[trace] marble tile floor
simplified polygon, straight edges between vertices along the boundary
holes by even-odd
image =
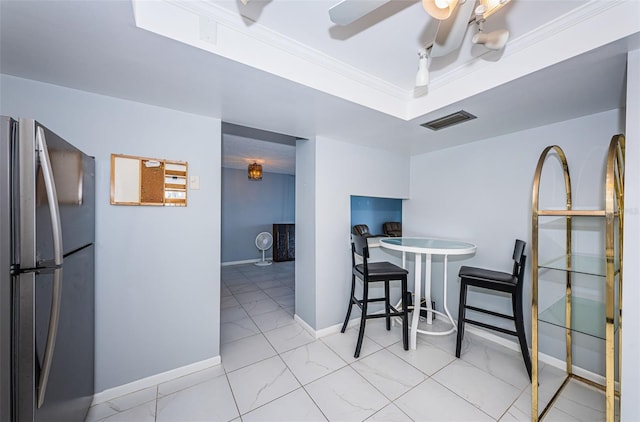
[[[357,334],[357,328],[316,339],[294,320],[294,262],[284,262],[261,268],[252,264],[223,267],[221,281],[221,364],[92,407],[85,422],[104,422],[280,421],[530,421],[530,385],[520,354],[470,333],[466,333],[461,359],[454,358],[455,336],[419,336],[417,351],[405,351],[402,347],[400,326],[386,332],[382,318],[368,321],[360,359],[353,358]],[[549,421],[604,421],[604,396],[599,390],[571,381],[544,420]],[[541,364],[540,401],[546,403],[563,379],[563,372]]]

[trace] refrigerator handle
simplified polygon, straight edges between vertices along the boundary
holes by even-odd
[[[37,139],[38,152],[44,180],[51,217],[54,251],[54,261],[56,265],[62,265],[63,261],[63,251],[60,213],[59,209],[52,168],[45,139],[44,131],[42,127],[37,127],[36,139]],[[56,268],[53,275],[53,281],[52,302],[51,306],[47,339],[44,352],[43,364],[38,385],[38,390],[37,407],[40,408],[44,401],[47,386],[52,363],[58,329],[62,287],[62,268]]]
[[[43,363],[38,384],[38,388],[37,407],[40,408],[44,402],[47,386],[52,364],[58,330],[61,298],[62,290],[62,268],[55,268],[53,276],[52,303],[50,314],[48,333],[44,352]]]
[[[39,158],[45,185],[52,226],[53,243],[54,251],[54,259],[55,265],[62,265],[63,261],[63,256],[62,237],[60,211],[59,211],[57,195],[52,167],[49,156],[43,128],[38,126],[36,135]]]

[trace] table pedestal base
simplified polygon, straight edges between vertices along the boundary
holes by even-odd
[[[457,331],[457,326],[448,309],[447,302],[447,268],[448,260],[446,255],[444,255],[443,277],[443,303],[444,313],[433,309],[429,306],[424,307],[420,306],[422,285],[422,254],[416,252],[415,256],[414,293],[416,300],[409,330],[410,334],[409,345],[411,350],[415,350],[417,343],[417,333],[440,336],[447,335]],[[443,316],[446,322],[451,323],[451,329],[444,331],[432,331],[422,330],[418,328],[421,309],[427,310],[427,324],[433,324],[433,313]],[[432,258],[431,254],[425,254],[425,298],[426,304],[431,305],[431,300],[430,294],[431,290],[431,266]]]
[[[476,249],[475,245],[469,243],[449,240],[425,238],[398,237],[400,238],[381,238],[379,242],[382,247],[402,252],[402,266],[406,269],[406,252],[415,253],[414,289],[415,303],[410,325],[410,337],[409,341],[410,349],[416,350],[417,333],[432,335],[447,335],[457,331],[457,325],[448,309],[447,302],[447,271],[449,255],[464,255],[474,253]],[[431,307],[431,269],[432,255],[440,255],[444,256],[443,277],[443,304],[444,312],[435,311]],[[427,310],[427,324],[433,324],[433,313],[440,314],[444,319],[444,323],[451,323],[451,328],[445,331],[430,331],[418,329],[421,309]],[[425,255],[425,290],[426,307],[421,307],[422,275],[422,259]]]

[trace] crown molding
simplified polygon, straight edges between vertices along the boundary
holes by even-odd
[[[508,43],[503,53],[491,51],[467,61],[434,80],[430,85],[428,94],[413,100],[408,106],[407,120],[412,120],[472,96],[587,52],[640,32],[640,21],[631,17],[636,16],[640,9],[640,3],[633,0],[616,0],[608,1],[592,0],[587,3]],[[499,61],[484,60],[492,55],[502,54]]]
[[[136,26],[176,40],[324,92],[403,119],[406,113],[406,104],[412,93],[319,51],[270,29],[257,22],[247,26],[242,16],[216,4],[210,0],[194,1],[166,0],[151,2],[143,0],[133,0]],[[199,31],[180,24],[179,16],[199,27]]]
[[[248,26],[240,14],[218,5],[212,0],[185,1],[181,0],[165,0],[157,1],[133,0],[136,26],[326,93],[407,121],[561,61],[602,45],[616,36],[615,20],[599,17],[611,13],[617,17],[623,11],[633,7],[634,0],[592,0],[509,42],[503,51],[497,52],[491,50],[452,67],[445,73],[434,78],[426,91],[405,90],[266,27],[257,21]],[[582,39],[566,34],[574,32],[580,27]],[[500,61],[490,61],[496,54],[501,54]],[[585,28],[590,26],[591,30],[586,35]],[[555,54],[548,49],[562,51]]]
[[[508,42],[501,57],[503,59],[517,54],[535,44],[541,41],[552,37],[567,29],[590,19],[600,14],[613,7],[629,1],[630,0],[614,0],[610,1],[592,0],[523,35],[515,39]],[[437,89],[467,75],[477,70],[479,66],[490,66],[499,65],[499,62],[484,61],[484,58],[490,57],[500,53],[491,50],[487,50],[482,54],[472,58],[462,63],[439,77],[435,77],[430,85],[433,89]]]
[[[249,28],[242,23],[242,16],[215,4],[214,0],[204,0],[200,2],[182,2],[178,0],[165,0],[170,2],[174,2],[179,6],[207,16],[243,35],[253,38],[256,42],[266,44],[307,61],[319,67],[353,80],[363,85],[399,99],[406,100],[410,92],[361,70],[353,66],[338,60],[320,51],[275,31],[255,21]]]

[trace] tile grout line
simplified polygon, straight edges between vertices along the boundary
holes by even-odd
[[[276,349],[277,356],[281,359],[285,366],[292,374],[301,387],[310,398],[326,419],[328,420],[327,416],[318,405],[313,398],[308,392],[305,387],[307,385],[327,377],[348,366],[356,374],[376,391],[377,391],[390,402],[386,404],[382,408],[367,417],[369,418],[376,414],[391,404],[395,405],[395,401],[387,397],[382,391],[363,376],[352,365],[360,360],[359,359],[353,362],[349,362],[345,360],[329,345],[324,342],[321,342],[326,346],[342,360],[345,364],[345,366],[334,370],[306,384],[306,385],[301,382],[296,375],[292,372],[290,367],[282,357],[281,354],[291,350],[297,349],[299,347],[303,347],[309,345],[302,345],[286,351],[280,352]],[[368,340],[381,347],[380,349],[375,351],[368,355],[360,357],[363,359],[369,356],[373,356],[373,355],[394,345],[400,341],[399,340],[387,346],[383,346],[370,337],[365,335]],[[271,343],[266,335],[264,335],[265,331],[258,327],[260,329],[261,333],[267,340],[271,346],[275,349],[274,345]],[[259,408],[267,405],[281,397],[278,397],[258,407]],[[416,387],[414,386],[406,392],[399,397],[401,397],[409,391]],[[255,322],[253,318],[255,316],[249,315],[250,318]],[[413,367],[417,370],[421,373],[425,374],[417,368]],[[275,330],[280,327],[278,327],[272,330],[267,330],[267,332]],[[403,410],[399,408],[402,413],[407,414]],[[426,374],[427,379],[428,379],[430,375]],[[406,363],[414,367],[409,362]],[[237,299],[234,294],[234,298]],[[266,359],[262,359],[262,361]],[[290,394],[290,392],[286,394]]]
[[[291,369],[287,363],[282,357],[282,354],[295,349],[299,347],[304,347],[308,345],[308,344],[296,347],[292,349],[281,352],[280,353],[270,341],[268,337],[264,335],[265,331],[264,331],[259,327],[262,335],[263,335],[269,343],[276,351],[277,355],[285,366],[293,376],[300,385],[299,389],[302,388],[307,395],[313,402],[327,420],[329,420],[327,416],[318,405],[316,402],[306,389],[306,385],[307,385],[329,376],[344,368],[349,367],[363,380],[374,389],[380,393],[384,397],[389,401],[386,405],[379,409],[367,418],[371,417],[394,402],[395,401],[387,397],[384,393],[361,374],[353,367],[353,364],[359,361],[352,362],[350,363],[345,360],[338,354],[336,352],[331,346],[323,342],[323,344],[327,347],[341,359],[346,365],[334,370],[310,382],[305,385],[298,378],[291,370]],[[367,336],[368,339],[376,344],[382,348],[374,352],[369,355],[363,357],[371,356],[391,346],[398,342],[394,342],[394,343],[386,347],[378,343],[373,339]],[[265,403],[257,408],[250,411],[252,411],[264,406],[292,392],[289,392],[280,397],[275,398],[267,403]],[[253,320],[254,315],[249,317]],[[268,331],[272,331],[278,328],[274,328],[273,330],[266,330]],[[260,360],[264,361],[265,359]]]
[[[238,270],[239,271],[230,274],[232,281],[225,280],[225,276],[221,273],[221,286],[227,289],[229,295],[224,297],[231,297],[237,303],[232,307],[238,307],[247,314],[248,319],[259,329],[256,333],[224,343],[228,344],[240,341],[259,334],[275,352],[274,356],[270,356],[234,369],[235,370],[229,372],[222,361],[221,364],[222,373],[213,377],[215,378],[224,375],[226,380],[226,385],[234,402],[235,412],[238,416],[231,419],[242,421],[246,415],[270,404],[300,389],[325,419],[330,420],[326,413],[318,404],[307,388],[311,384],[334,374],[348,367],[360,378],[364,380],[367,384],[384,397],[388,402],[384,406],[365,418],[368,419],[373,417],[381,412],[391,404],[393,404],[395,410],[399,412],[410,420],[412,419],[404,408],[398,405],[399,400],[413,392],[422,384],[430,379],[436,383],[439,387],[448,391],[458,398],[490,418],[490,420],[501,420],[514,409],[514,415],[521,413],[521,409],[514,407],[518,400],[528,393],[526,391],[529,384],[519,387],[511,383],[518,381],[510,377],[504,377],[492,370],[493,366],[480,366],[473,359],[469,361],[464,358],[457,359],[453,359],[437,369],[430,375],[413,364],[412,361],[406,360],[391,350],[391,348],[397,345],[401,340],[397,340],[392,343],[385,346],[365,334],[366,339],[381,348],[374,351],[354,361],[347,361],[341,354],[322,338],[315,339],[314,341],[290,348],[290,349],[279,351],[265,333],[282,328],[290,324],[278,326],[279,322],[275,322],[275,327],[264,331],[256,322],[263,315],[273,312],[279,312],[284,311],[293,318],[292,314],[272,297],[268,295],[260,283],[269,283],[278,282],[280,286],[289,288],[295,293],[295,288],[291,289],[284,280],[290,277],[294,277],[294,273],[287,271],[265,278],[259,274],[264,274],[257,271],[247,271],[246,274]],[[236,397],[236,392],[232,389],[229,374],[257,363],[262,362],[278,355],[279,360],[284,366],[285,370],[289,372],[293,377],[298,385],[294,389],[269,400],[254,409],[248,410],[242,415]],[[454,362],[463,362],[476,370],[493,377],[516,390],[520,387],[520,391],[497,419],[495,419],[479,406],[468,400],[460,394],[455,392],[452,388],[456,388],[454,383],[450,388],[433,377],[450,367]],[[425,376],[424,380],[409,388],[393,400],[389,398],[375,385],[356,369],[355,364],[382,351],[383,350],[393,354],[396,357],[409,366]],[[337,356],[344,365],[308,382],[304,385],[298,376],[293,371],[293,366],[289,365],[282,355],[297,349],[309,346],[317,342],[330,351],[333,355]],[[278,303],[278,308],[275,310],[254,315],[250,315],[236,296],[251,292],[260,292],[264,294],[271,300]],[[159,421],[159,390],[160,384],[155,384],[155,390],[154,409],[155,413],[152,420]],[[430,346],[442,352],[450,354],[449,346],[445,348],[445,343],[441,342],[427,342]],[[246,285],[248,288],[251,285],[257,289],[246,292],[243,288],[239,289],[237,293],[233,293],[230,288],[235,285]],[[120,414],[135,407],[143,405],[150,406],[149,400],[101,419],[101,421],[107,420],[118,414]],[[210,380],[206,377],[208,379],[196,381],[196,383],[172,392],[167,395],[174,394],[202,383]],[[220,310],[221,316],[231,306]],[[380,336],[379,339],[386,343],[384,337]],[[343,347],[340,343],[335,343],[335,346]],[[277,286],[272,286],[267,289],[279,288]],[[260,280],[251,279],[252,276]],[[580,403],[576,399],[575,403]],[[561,409],[553,408],[560,411]]]

